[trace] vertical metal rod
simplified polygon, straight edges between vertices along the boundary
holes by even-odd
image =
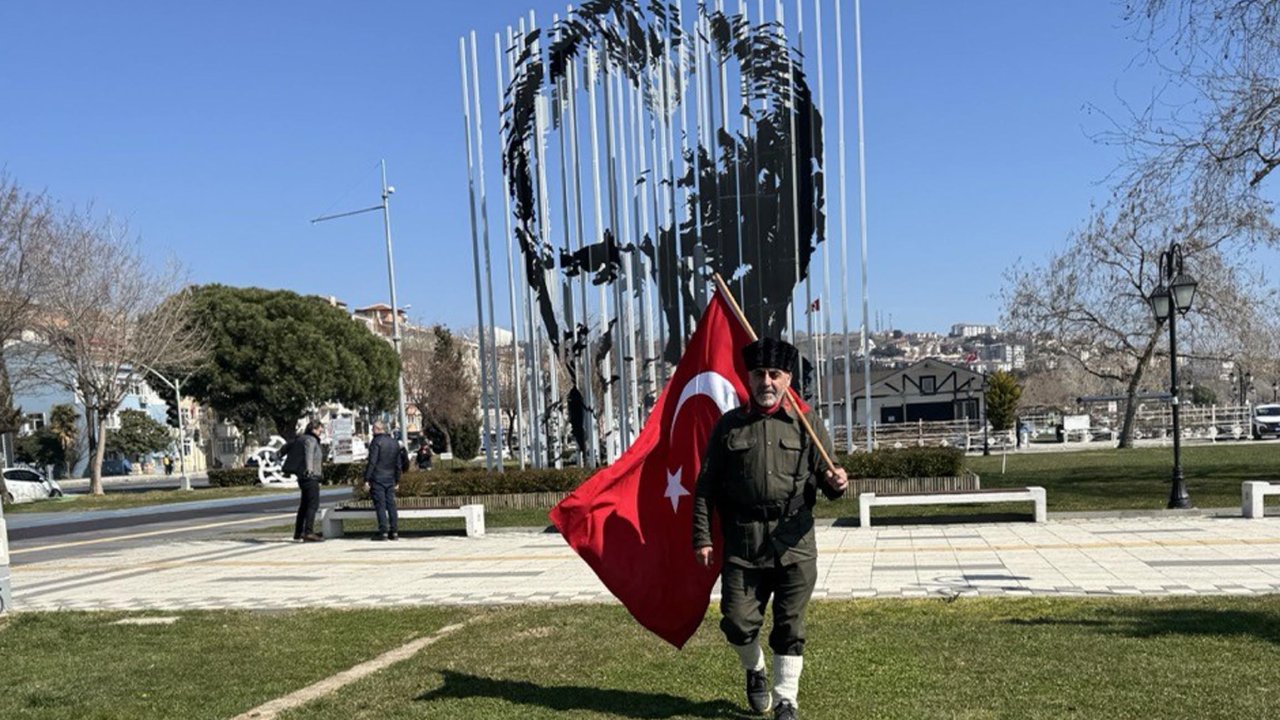
[[[861,231],[861,273],[862,295],[862,349],[864,369],[864,399],[865,425],[867,429],[866,449],[869,453],[873,448],[872,425],[870,348],[868,268],[867,212],[866,189],[865,144],[865,129],[863,111],[862,54],[860,22],[860,0],[855,0],[855,36],[857,85],[857,109],[859,153]]]
[[[827,231],[829,218],[830,198],[828,187],[829,170],[827,162],[826,148],[828,143],[826,128],[824,60],[823,38],[821,18],[822,0],[814,0],[818,87],[816,110],[822,121],[823,141],[821,153],[822,183],[822,222],[823,268],[824,276],[822,298],[826,300],[827,307],[821,315],[823,333],[825,341],[824,355],[827,361],[826,387],[827,411],[826,417],[829,433],[834,437],[835,418],[834,399],[834,368],[831,355],[831,309],[832,287],[830,272],[830,235]]]
[[[812,253],[809,254],[810,261],[807,265],[804,278],[805,282],[805,307],[806,331],[810,347],[810,355],[813,367],[818,376],[814,378],[814,393],[818,400],[817,404],[821,404],[819,357],[817,350],[817,342],[814,332],[812,277]],[[794,183],[799,183],[798,158],[796,135],[798,127],[795,120],[796,106],[794,92],[794,77],[791,78],[792,98],[791,120]],[[802,63],[805,56],[804,45],[804,27],[803,0],[795,0],[797,36],[797,45]],[[815,200],[811,207],[813,219],[816,221],[816,193]],[[794,210],[797,220],[801,211],[796,200]],[[805,158],[806,166],[811,166],[811,158]],[[805,238],[807,250],[811,245],[809,238]],[[801,259],[797,251],[797,269]],[[816,222],[814,222],[814,232],[816,235]],[[815,134],[811,133],[811,142]],[[793,73],[794,67],[789,72]]]
[[[791,183],[791,199],[794,263],[796,282],[800,281],[801,275],[800,236],[798,182],[799,178],[798,159],[794,63],[789,52],[785,27],[785,18],[782,0],[775,0],[779,31],[783,43],[787,66],[788,90],[788,109]],[[795,291],[791,294],[789,319],[790,335],[794,345],[796,334],[796,312]],[[808,276],[805,272],[806,292],[809,293]],[[810,322],[809,333],[811,339],[812,331]],[[808,315],[808,304],[804,310]]]
[[[532,422],[530,428],[532,434],[536,468],[545,468],[547,455],[545,451],[546,405],[544,401],[541,368],[541,335],[535,322],[533,309],[537,303],[537,299],[530,284],[532,277],[524,277],[526,287],[526,322],[530,340],[529,359],[529,378]],[[519,25],[521,44],[525,45],[526,31],[525,19],[521,18]],[[509,58],[511,65],[514,79],[514,58]],[[526,272],[530,267],[526,263]]]
[[[668,273],[675,272],[675,277],[673,285],[676,289],[675,296],[671,299],[677,316],[677,325],[670,330],[677,333],[677,347],[681,355],[686,340],[684,302],[684,285],[683,262],[681,258],[681,235],[677,200],[675,160],[676,150],[674,138],[674,109],[669,105],[673,100],[673,94],[679,90],[672,88],[674,65],[671,60],[670,12],[664,19],[663,45],[664,51],[662,66],[663,92],[663,118],[665,126],[665,157],[667,165],[667,180],[669,188],[669,214],[676,265],[668,268]]]
[[[647,403],[653,392],[655,378],[652,357],[652,340],[648,302],[650,298],[646,257],[640,247],[649,232],[649,219],[645,197],[645,191],[652,181],[648,174],[643,135],[643,106],[642,81],[645,75],[640,71],[628,90],[636,165],[636,182],[632,185],[633,210],[635,217],[634,251],[632,255],[632,275],[638,295],[636,299],[639,322],[639,351],[635,353],[635,373],[638,381],[644,378],[635,396],[641,422],[647,415]]]
[[[847,452],[854,452],[851,375],[851,359],[849,349],[847,254],[847,209],[848,199],[846,177],[844,73],[843,68],[843,28],[840,11],[841,3],[837,1],[835,5],[837,56],[839,135],[839,152],[841,251],[841,301],[845,392],[844,405],[844,416],[847,440]],[[869,425],[865,430],[869,437],[872,430]],[[864,402],[869,402],[869,398],[864,398]]]
[[[600,73],[596,48],[587,48],[590,133],[592,148],[594,215],[597,243],[602,243],[604,239],[604,224],[602,206],[602,191],[600,175],[600,146],[598,132],[596,85]],[[616,439],[612,400],[612,386],[607,376],[602,378],[603,400],[603,431],[601,439],[605,440],[605,463],[612,462],[616,457],[614,450]],[[600,330],[599,337],[602,344],[608,327],[606,289],[602,283],[599,287],[599,314]],[[608,367],[609,355],[603,357],[604,366]],[[596,368],[593,357],[592,366],[593,373]]]
[[[496,337],[495,304],[493,298],[491,252],[487,206],[487,192],[484,166],[483,133],[482,129],[476,34],[471,31],[471,71],[474,88],[473,98],[481,217],[484,248],[484,268],[489,316],[489,324],[480,326],[479,331],[488,333],[489,347],[493,355],[489,370],[489,399],[494,415],[495,433],[485,438],[486,447],[496,444],[495,462],[497,471],[503,472],[503,449],[505,445],[501,430],[501,404],[498,374],[498,355]],[[488,414],[491,408],[486,405],[482,410]],[[405,435],[407,444],[407,425]]]
[[[459,39],[462,96],[466,141],[473,249],[473,260],[479,342],[479,358],[482,378],[488,378],[486,339],[483,331],[484,319],[481,272],[480,267],[479,232],[477,223],[475,170],[473,160],[473,149],[470,94],[468,83],[466,37]],[[486,468],[492,468],[492,443],[486,443]],[[482,410],[487,407],[487,401],[485,384],[482,380],[481,403]],[[482,418],[485,435],[489,434],[488,414],[484,411]]]
[[[599,465],[598,448],[595,438],[595,416],[598,411],[595,404],[590,346],[590,335],[589,306],[586,292],[588,268],[579,273],[578,286],[582,317],[582,326],[588,330],[588,338],[585,362],[580,364],[579,382],[583,387],[582,393],[587,410],[584,432],[587,448],[587,462],[593,467]],[[577,239],[577,250],[582,251],[586,244],[585,237],[581,165],[578,137],[578,116],[576,98],[579,87],[578,62],[576,58],[569,64],[569,90],[568,94],[570,150],[573,166],[572,176],[574,180]]]
[[[605,138],[607,149],[607,163],[609,214],[609,224],[616,249],[622,240],[619,234],[618,183],[619,185],[617,136],[618,132],[615,122],[614,78],[612,72],[612,61],[606,53],[604,58],[603,91]],[[630,410],[627,406],[627,378],[625,365],[624,316],[619,277],[612,282],[614,309],[614,354],[619,396],[617,436],[618,440],[617,453],[621,453],[628,445],[630,440],[629,415]],[[617,458],[612,447],[610,461]]]
[[[389,288],[392,311],[393,331],[393,344],[398,358],[402,357],[401,349],[402,339],[396,290],[390,218],[389,213],[389,197],[392,191],[386,183],[385,159],[381,161],[382,187],[381,195],[388,269]],[[398,421],[400,425],[402,440],[408,445],[408,430],[403,376],[401,372],[397,381],[397,395]]]
[[[752,242],[755,252],[755,261],[752,265],[752,274],[756,281],[756,287],[763,301],[763,283],[764,250],[760,227],[763,216],[760,203],[761,187],[760,179],[761,173],[759,150],[759,125],[751,111],[750,103],[751,95],[751,79],[748,73],[742,73],[740,78],[744,139],[751,137],[751,126],[755,126],[755,139],[752,143],[752,176],[748,189],[753,200],[754,218],[752,225]],[[744,21],[744,30],[747,34],[747,42],[753,45],[755,31],[748,20],[748,8],[745,0],[740,0],[739,9]],[[766,321],[764,303],[760,302],[756,326],[762,334],[771,332]],[[763,24],[763,12],[759,21]]]
[[[565,137],[567,130],[565,86],[568,79],[567,75],[555,80],[556,85],[552,97],[555,103],[552,118],[558,120],[559,129],[556,133],[559,159],[560,187],[560,196],[563,228],[563,251],[567,254],[571,252],[571,238],[574,233],[569,194],[569,180],[565,144]],[[580,376],[576,353],[572,354],[572,347],[566,348],[565,343],[572,343],[571,338],[576,337],[576,315],[574,311],[574,297],[570,281],[556,277],[557,285],[562,284],[565,328],[569,333],[567,337],[562,331],[560,342],[560,359],[567,367],[572,362],[574,379]],[[559,14],[554,14],[552,28],[559,31]],[[562,436],[564,427],[568,424],[568,416],[566,412],[566,421],[561,424]]]
[[[695,242],[690,277],[693,284],[693,297],[697,310],[696,315],[700,317],[707,300],[705,270],[705,249],[703,245],[702,216],[697,204],[691,205],[689,200],[691,193],[700,203],[700,161],[696,139],[691,152],[690,144],[691,132],[688,122],[687,110],[690,83],[687,70],[689,50],[689,36],[684,31],[683,3],[681,0],[679,23],[681,42],[677,50],[678,80],[681,91],[680,116],[682,133],[681,144],[681,178],[688,174],[686,155],[691,155],[693,168],[692,188],[686,187],[684,194],[684,206],[691,215],[690,219],[694,230]],[[697,132],[698,116],[694,117],[694,132]],[[696,109],[700,116],[700,105]],[[700,100],[700,94],[694,95]]]
[[[516,398],[516,436],[519,442],[519,466],[522,470],[526,468],[526,451],[528,447],[525,432],[527,425],[524,420],[523,384],[520,380],[520,323],[517,308],[517,285],[515,281],[514,265],[516,261],[513,252],[510,199],[508,188],[507,168],[505,162],[502,165],[503,182],[504,218],[506,234],[506,255],[510,320],[512,328],[512,382]],[[503,50],[500,34],[495,32],[494,38],[498,109],[500,118],[503,108]],[[505,152],[507,136],[504,125],[499,122],[500,151]]]
[[[548,129],[547,106],[545,82],[540,82],[535,104],[536,141],[538,175],[539,223],[542,247],[549,250],[552,246],[552,229],[550,221],[550,203],[546,167],[547,163],[546,134]],[[551,340],[551,328],[544,328],[547,335],[547,361],[551,399],[547,405],[548,425],[551,455],[556,468],[561,469],[563,462],[559,440],[562,427],[561,411],[552,408],[558,408],[561,400],[559,389],[559,361],[552,349],[561,347],[561,343]],[[544,268],[544,283],[551,308],[558,306],[559,285],[552,268]],[[541,56],[541,40],[534,39],[534,52]],[[531,10],[531,31],[538,29]]]
[[[656,304],[661,308],[663,270],[661,238],[662,220],[665,215],[665,192],[661,191],[662,169],[665,165],[665,160],[660,159],[659,142],[661,123],[659,117],[661,104],[659,98],[661,85],[656,70],[651,63],[648,69],[649,89],[649,137],[654,166],[649,174],[649,186],[653,219],[651,240],[654,248],[653,271],[655,289],[658,299]],[[666,384],[668,373],[663,351],[666,344],[664,340],[658,340],[658,345],[650,348],[654,354],[653,363],[657,365],[662,385]],[[652,315],[653,309],[652,302],[649,308],[651,326],[656,329],[667,327],[666,337],[670,337],[670,329],[666,323],[657,324]],[[665,151],[665,142],[661,146]]]
[[[738,297],[745,297],[745,273],[741,272],[741,266],[746,263],[742,227],[742,188],[740,166],[740,148],[737,141],[738,134],[733,132],[729,121],[728,98],[727,63],[721,61],[719,69],[720,93],[720,106],[725,132],[734,138],[733,155],[735,194],[735,215],[734,222],[737,246],[738,267],[734,269],[738,277]],[[724,9],[723,0],[717,0],[717,10],[723,17]],[[739,119],[741,123],[741,114],[737,113]]]
[[[616,123],[614,133],[614,146],[618,155],[619,206],[623,231],[618,235],[620,276],[615,283],[620,333],[621,381],[622,394],[620,407],[623,419],[623,448],[629,447],[633,437],[632,428],[636,423],[636,393],[637,387],[634,360],[634,311],[631,273],[629,264],[624,258],[622,243],[630,240],[632,235],[629,199],[634,187],[629,170],[627,146],[629,140],[626,121],[624,85],[626,74],[622,67],[614,78],[614,90]]]

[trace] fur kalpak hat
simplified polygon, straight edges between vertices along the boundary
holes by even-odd
[[[789,373],[794,373],[795,366],[799,353],[796,347],[785,341],[764,337],[745,347],[742,352],[748,371],[760,368],[771,368],[783,370]]]

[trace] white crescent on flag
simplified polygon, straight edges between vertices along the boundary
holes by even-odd
[[[706,395],[716,403],[722,415],[740,404],[740,400],[732,383],[722,375],[713,371],[706,371],[697,375],[684,386],[678,399],[669,430],[672,438],[680,411],[687,400],[697,395]]]
[[[722,375],[713,371],[704,371],[696,376],[685,385],[678,399],[669,430],[669,442],[674,436],[676,424],[680,411],[687,400],[698,395],[705,395],[715,402],[722,415],[740,404],[740,400],[732,383]],[[670,499],[674,513],[678,511],[680,498],[691,494],[683,487],[682,474],[682,467],[678,467],[673,471],[667,471],[667,488],[664,495]]]

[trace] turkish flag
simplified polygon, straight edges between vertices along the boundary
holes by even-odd
[[[692,544],[692,495],[709,435],[721,415],[747,401],[747,372],[740,352],[752,339],[718,291],[711,299],[681,359],[634,444],[616,462],[593,475],[549,513],[551,521],[608,588],[643,626],[677,647],[682,647],[698,628],[708,607],[710,595],[719,573],[717,548],[717,566],[706,569],[696,562]]]

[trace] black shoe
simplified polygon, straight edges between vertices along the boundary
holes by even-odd
[[[762,714],[768,712],[771,706],[771,695],[766,670],[746,670],[746,692],[748,704],[753,711]]]
[[[389,540],[394,541],[398,540],[399,536],[397,532],[393,531],[387,536]]]
[[[310,533],[302,536],[302,542],[322,542],[323,538],[319,535],[314,533]]]
[[[376,541],[385,541],[389,538],[386,534],[380,533],[375,533],[371,538],[371,540]]]
[[[774,720],[798,720],[798,712],[794,704],[786,700],[784,700],[779,703],[774,712]]]

